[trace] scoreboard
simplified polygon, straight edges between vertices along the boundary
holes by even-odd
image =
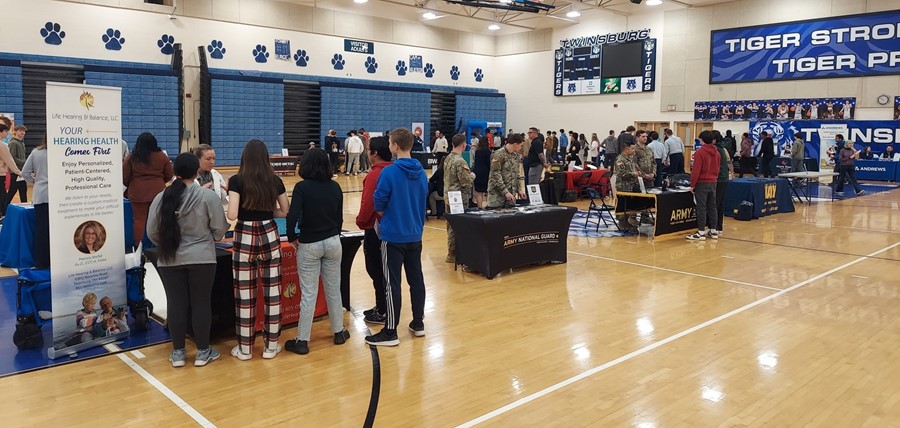
[[[601,36],[586,37],[561,41],[562,47],[555,51],[554,64],[554,96],[590,95],[601,94],[651,92],[655,89],[656,39],[648,38],[649,30],[642,32],[619,33]],[[609,43],[610,39],[618,42]]]

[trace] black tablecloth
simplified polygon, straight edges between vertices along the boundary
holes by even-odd
[[[655,207],[655,219],[654,236],[658,236],[676,232],[690,230],[697,227],[696,206],[692,192],[687,191],[683,192],[666,191],[658,194],[642,194],[642,196],[618,195],[616,211],[620,212],[645,210]]]
[[[491,279],[504,270],[520,266],[545,262],[556,262],[565,263],[567,259],[567,235],[572,218],[577,211],[575,207],[555,206],[542,206],[540,207],[523,207],[523,212],[516,209],[459,214],[445,214],[445,217],[455,231],[456,241],[457,263],[465,265]]]
[[[411,157],[419,161],[422,165],[424,169],[430,169],[436,166],[447,154],[445,153],[421,152],[412,152]]]

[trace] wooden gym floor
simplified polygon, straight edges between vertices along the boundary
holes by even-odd
[[[797,211],[743,223],[726,219],[725,235],[717,241],[687,242],[680,235],[649,241],[644,237],[612,238],[569,238],[569,263],[514,270],[490,281],[445,264],[446,236],[442,219],[426,222],[423,262],[427,287],[426,338],[416,338],[403,329],[399,347],[377,349],[378,365],[373,367],[374,355],[362,340],[368,329],[360,313],[374,304],[361,253],[356,256],[352,277],[352,312],[344,315],[352,337],[345,346],[333,346],[327,322],[315,322],[308,356],[283,353],[273,360],[238,361],[228,355],[234,339],[214,343],[224,356],[207,367],[173,369],[168,362],[169,344],[0,379],[0,412],[13,426],[102,425],[204,426],[362,426],[372,410],[378,427],[521,426],[598,427],[819,426],[900,426],[900,289],[900,210],[900,190],[848,200],[797,206]],[[337,178],[345,192],[345,228],[353,230],[363,176]],[[401,327],[410,320],[408,294],[404,293]],[[296,327],[283,331],[282,342],[296,334]],[[380,378],[380,386],[373,394],[373,370]],[[377,410],[369,405],[377,392]],[[188,344],[189,362],[195,350]]]

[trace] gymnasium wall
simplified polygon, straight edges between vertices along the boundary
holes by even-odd
[[[199,113],[199,48],[205,51],[211,69],[228,71],[230,82],[220,82],[213,86],[213,145],[223,144],[223,161],[233,161],[236,148],[251,137],[262,137],[275,152],[283,143],[283,125],[275,122],[283,120],[282,93],[273,82],[261,95],[253,92],[258,77],[382,86],[386,89],[367,92],[335,92],[322,99],[329,116],[323,116],[323,130],[342,112],[329,106],[344,106],[355,127],[390,126],[408,126],[407,115],[427,124],[431,89],[496,94],[494,57],[378,42],[374,44],[374,51],[367,54],[344,52],[344,38],[289,30],[180,16],[171,20],[168,14],[59,1],[39,0],[28,1],[0,0],[0,8],[19,11],[17,18],[0,27],[0,38],[16,42],[4,44],[0,59],[11,59],[11,63],[0,63],[4,79],[0,108],[4,111],[21,114],[21,85],[16,79],[16,61],[92,64],[121,68],[125,76],[91,75],[87,83],[110,82],[146,98],[137,105],[123,104],[123,115],[140,118],[127,122],[126,139],[136,132],[136,127],[158,127],[145,130],[164,135],[166,147],[179,145],[168,140],[172,129],[157,122],[162,113],[151,114],[150,109],[168,112],[177,107],[177,99],[169,96],[171,87],[159,88],[161,93],[148,93],[162,82],[152,81],[147,88],[130,81],[128,68],[166,68],[171,61],[172,44],[181,43],[184,51],[186,92],[192,97],[185,100],[185,126],[191,137],[180,144],[182,149],[198,144],[197,117]],[[424,89],[424,96],[415,98],[413,103],[399,102],[396,94],[405,92],[405,88]],[[290,50],[284,59],[276,58],[275,39],[290,41]],[[371,103],[410,109],[403,114],[362,107]],[[413,69],[410,56],[422,56],[422,70]],[[236,130],[234,123],[243,123],[247,126]],[[474,113],[463,111],[463,117]],[[177,126],[177,116],[171,121]]]
[[[880,94],[900,95],[900,75],[852,78],[804,80],[718,85],[709,85],[710,30],[897,9],[897,0],[865,0],[861,1],[823,0],[742,0],[715,5],[694,7],[663,12],[649,8],[647,13],[628,16],[582,14],[579,25],[554,29],[551,50],[497,57],[496,68],[504,70],[502,79],[497,82],[498,89],[507,95],[509,126],[515,129],[536,126],[542,129],[574,129],[584,133],[595,132],[602,136],[610,129],[620,130],[636,121],[693,121],[693,102],[700,101],[835,97],[857,97],[856,118],[864,120],[891,119],[892,106],[882,107],[874,101]],[[552,92],[553,54],[561,39],[639,29],[651,28],[651,36],[658,39],[656,92],[650,93],[581,96],[575,97],[554,97]],[[748,122],[725,122],[716,125],[719,129],[747,130]],[[526,38],[519,36],[522,44]]]

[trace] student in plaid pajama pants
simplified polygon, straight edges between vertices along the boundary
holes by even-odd
[[[259,140],[252,140],[244,147],[239,172],[228,180],[229,202],[227,216],[229,220],[238,220],[235,228],[233,254],[234,285],[236,304],[236,331],[239,344],[232,349],[232,355],[241,360],[252,359],[252,347],[255,340],[255,330],[257,299],[260,284],[265,301],[264,348],[262,356],[267,359],[273,358],[282,350],[278,342],[280,331],[280,316],[281,257],[279,236],[273,217],[286,217],[288,206],[286,190],[281,179],[274,174],[265,144]]]

